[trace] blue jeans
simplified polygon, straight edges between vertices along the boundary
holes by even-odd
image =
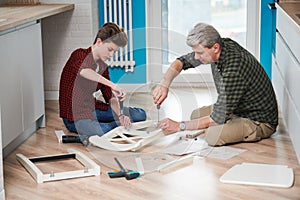
[[[82,119],[74,121],[71,121],[67,119],[63,118],[63,121],[66,127],[69,131],[88,136],[97,135],[101,136],[111,130],[119,126],[118,117],[113,111],[110,106],[107,111],[99,110],[101,109],[96,109],[93,113],[95,120],[87,119]],[[124,107],[123,111],[125,115],[129,116],[131,120],[131,122],[135,122],[142,121],[146,120],[146,113],[143,109],[139,108],[128,107]]]

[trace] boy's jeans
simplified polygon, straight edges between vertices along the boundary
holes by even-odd
[[[82,119],[74,121],[71,121],[67,119],[63,118],[63,121],[66,127],[69,131],[88,136],[97,135],[101,136],[111,130],[115,128],[119,125],[118,118],[118,117],[112,110],[110,106],[107,111],[102,111],[104,110],[97,109],[93,112],[95,119],[96,120],[86,119]],[[135,122],[142,121],[146,120],[146,114],[144,110],[140,108],[126,107],[124,107],[123,111],[125,115],[129,116],[131,120],[131,122]]]

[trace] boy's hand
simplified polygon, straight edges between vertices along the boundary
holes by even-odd
[[[120,125],[126,127],[124,128],[129,128],[131,126],[131,122],[129,117],[125,115],[124,116],[123,114],[119,116],[119,119]]]
[[[122,101],[124,101],[126,97],[126,92],[120,87],[116,85],[113,85],[115,86],[111,88],[114,96],[118,98]]]

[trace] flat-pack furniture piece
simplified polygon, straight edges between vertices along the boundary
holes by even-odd
[[[221,176],[220,181],[224,183],[244,184],[253,185],[264,186],[279,187],[288,188],[292,186],[294,182],[294,176],[293,169],[285,165],[262,164],[258,163],[242,163],[234,166]]]
[[[100,174],[100,166],[96,164],[96,163],[81,152],[77,150],[71,148],[69,149],[68,150],[68,154],[55,155],[49,156],[45,156],[32,158],[28,158],[22,154],[16,154],[17,159],[26,169],[37,182],[38,183],[43,183],[43,182],[59,180],[75,178],[91,176],[99,176]],[[83,169],[79,170],[70,171],[62,172],[52,172],[48,174],[44,174],[35,164],[37,162],[47,162],[56,161],[64,159],[71,159],[69,158],[78,160],[84,167]]]
[[[109,150],[116,151],[135,151],[156,140],[164,135],[161,129],[157,128],[153,128],[154,123],[151,119],[146,121],[132,123],[132,126],[128,129],[122,126],[120,126],[112,130],[100,137],[96,135],[89,138],[89,142],[94,146]]]

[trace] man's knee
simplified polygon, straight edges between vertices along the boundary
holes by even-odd
[[[210,114],[212,111],[212,107],[211,105],[209,106],[204,106],[200,108],[198,108],[192,111],[190,118],[191,120],[200,118],[206,116],[210,115]]]
[[[221,146],[226,144],[226,142],[222,139],[221,135],[223,133],[219,130],[216,130],[219,128],[215,127],[214,126],[214,130],[210,130],[213,128],[211,127],[206,130],[205,139],[206,143],[207,142],[209,146]]]
[[[213,146],[213,147],[225,145],[226,144],[222,142],[218,139],[215,139],[211,137],[206,137],[205,140],[208,144],[209,146]]]
[[[262,139],[268,138],[276,132],[276,129],[275,129],[270,125],[267,123],[261,123],[260,126],[262,131],[261,135]]]
[[[205,138],[207,143],[211,146],[220,146],[233,143],[242,142],[244,137],[243,122],[242,124],[240,120],[233,120],[221,125],[213,126],[209,127],[206,132],[206,136]]]
[[[235,143],[242,142],[255,142],[267,137],[268,135],[268,137],[275,131],[264,126],[264,124],[257,123],[251,120],[244,118],[236,118],[223,125],[213,126],[207,129],[205,139],[207,143],[211,146],[222,146],[222,145]]]

